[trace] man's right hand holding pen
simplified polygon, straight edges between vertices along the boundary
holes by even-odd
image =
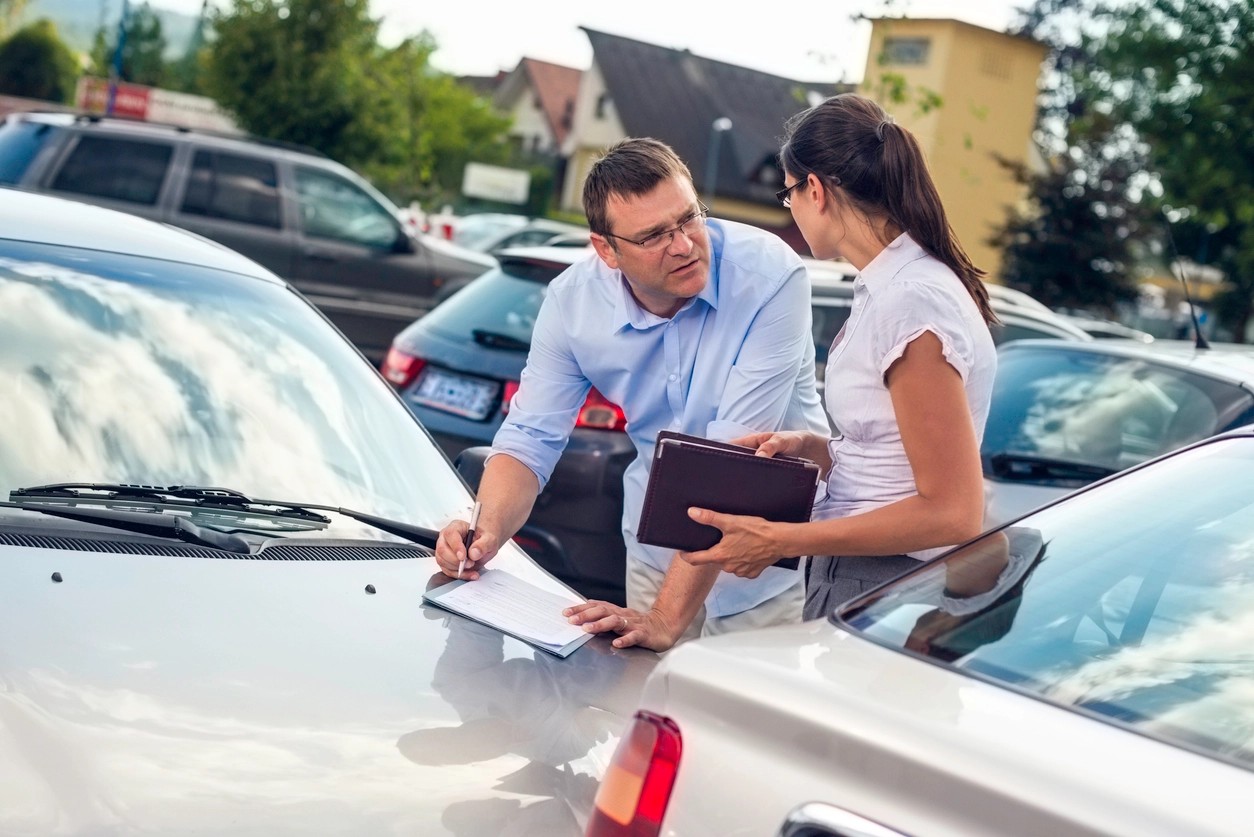
[[[440,532],[436,545],[436,559],[441,571],[450,577],[467,580],[478,580],[479,568],[495,555],[499,547],[495,535],[477,526],[482,504],[475,502],[469,521],[454,520]]]

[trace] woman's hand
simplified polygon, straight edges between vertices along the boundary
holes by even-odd
[[[690,508],[689,515],[694,521],[717,528],[723,533],[721,540],[709,549],[696,552],[678,552],[679,557],[691,564],[698,566],[712,564],[718,565],[721,570],[746,578],[756,578],[766,568],[782,557],[788,557],[781,551],[777,541],[778,525],[759,517],[723,514],[704,509]]]
[[[564,609],[563,614],[571,624],[583,626],[585,631],[594,633],[613,632],[620,635],[611,642],[616,649],[638,645],[659,652],[667,650],[673,646],[682,632],[676,630],[655,609],[644,613],[600,600],[592,600]]]

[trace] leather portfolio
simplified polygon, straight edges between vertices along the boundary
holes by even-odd
[[[707,550],[722,538],[719,529],[693,521],[686,511],[693,506],[723,513],[754,516],[777,522],[809,522],[820,473],[819,465],[808,460],[790,456],[760,457],[750,448],[670,431],[659,431],[637,534],[639,543],[689,551]],[[774,565],[797,569],[798,558],[783,558]]]

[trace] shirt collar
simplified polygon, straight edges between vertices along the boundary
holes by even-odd
[[[856,283],[865,286],[868,291],[874,291],[888,283],[908,264],[929,255],[908,233],[903,233],[890,243],[865,266],[856,279]]]
[[[618,289],[612,323],[615,333],[630,326],[638,330],[645,330],[662,323],[667,322],[667,318],[659,317],[640,306],[631,292],[628,284],[621,271],[621,269],[613,272],[618,280]],[[719,260],[712,246],[709,277],[701,292],[684,304],[674,316],[678,317],[690,309],[700,301],[705,303],[710,309],[717,309],[719,269]]]

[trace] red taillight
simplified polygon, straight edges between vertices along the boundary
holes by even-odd
[[[508,414],[512,398],[519,389],[519,382],[513,381],[506,381],[504,386],[501,407],[502,414]]]
[[[624,411],[618,406],[608,400],[594,388],[589,393],[587,398],[577,417],[576,427],[580,427],[620,431],[625,430],[627,421]]]
[[[636,715],[631,728],[620,742],[596,796],[595,807],[586,831],[586,837],[655,837],[661,832],[661,825],[676,777],[682,750],[682,740],[678,726],[671,719],[641,710]]]
[[[625,430],[627,421],[624,411],[618,406],[609,401],[594,388],[589,393],[576,419],[576,427],[621,431]],[[508,414],[511,400],[519,388],[519,382],[507,381],[504,386],[501,409],[503,414]]]
[[[381,367],[381,372],[386,379],[399,389],[403,388],[413,381],[426,364],[424,359],[404,353],[393,347],[389,349],[386,357]]]

